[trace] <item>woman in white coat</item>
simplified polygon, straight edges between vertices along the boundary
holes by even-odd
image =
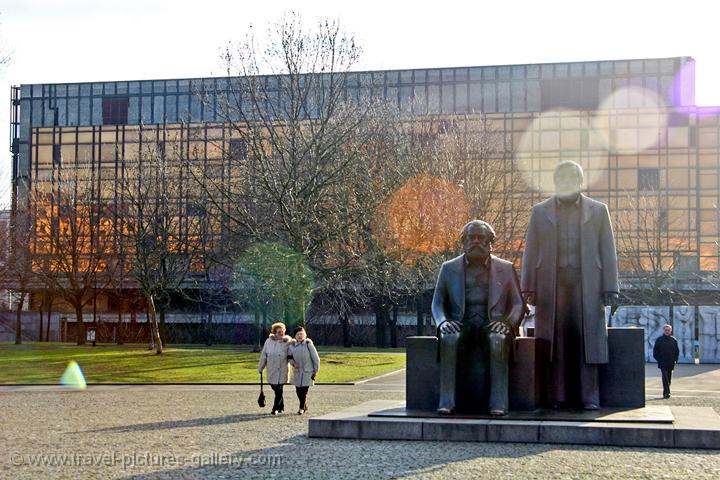
[[[294,343],[290,346],[289,351],[293,368],[293,373],[292,382],[296,388],[296,392],[299,402],[299,407],[298,414],[301,415],[307,411],[307,394],[309,389],[313,384],[320,366],[320,359],[312,340],[308,338],[304,327],[296,327],[294,331]]]
[[[284,411],[283,390],[283,385],[288,382],[288,351],[289,347],[294,340],[289,336],[285,334],[285,325],[280,322],[272,324],[270,337],[265,341],[259,360],[258,372],[261,374],[267,365],[267,382],[271,387],[274,393],[274,401],[271,414],[275,415]]]

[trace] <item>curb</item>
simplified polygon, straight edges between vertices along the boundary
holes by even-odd
[[[260,382],[153,382],[109,383],[87,383],[87,386],[197,386],[252,386],[254,385],[259,386]],[[352,382],[316,382],[314,386],[352,386],[366,383],[370,381],[382,378],[405,370],[405,368],[374,376],[365,378]],[[5,387],[21,387],[44,386],[62,386],[58,383],[15,383],[11,384],[0,384],[0,388]],[[287,383],[284,385],[292,385],[292,383]]]
[[[394,371],[389,372],[379,375],[373,377],[369,377],[362,379],[359,380],[354,383],[354,385],[363,384],[368,382],[386,377],[406,370],[406,368],[402,368]]]

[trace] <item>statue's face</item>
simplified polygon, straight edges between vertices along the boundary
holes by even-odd
[[[471,260],[478,260],[485,261],[490,255],[492,251],[492,245],[493,237],[491,232],[487,229],[478,225],[471,225],[468,229],[465,237],[463,247],[465,255]]]
[[[560,197],[571,197],[580,192],[582,184],[582,177],[576,169],[569,167],[565,167],[556,172],[554,178],[556,194]]]

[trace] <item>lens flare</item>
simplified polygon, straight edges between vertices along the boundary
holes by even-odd
[[[468,221],[470,209],[468,201],[461,188],[442,178],[428,175],[420,175],[412,178],[394,192],[378,211],[375,234],[388,251],[398,251],[404,253],[430,254],[452,250],[457,247],[460,229]]]
[[[69,362],[60,380],[60,384],[66,387],[81,390],[86,389],[87,385],[82,370],[75,360]]]
[[[676,107],[695,106],[695,62],[687,62],[679,69],[673,79],[671,88],[671,92],[667,92],[672,100],[672,105]]]
[[[602,136],[610,151],[628,154],[636,153],[656,147],[661,141],[668,119],[664,110],[660,107],[663,103],[656,92],[638,87],[627,87],[616,90],[602,102],[592,124],[592,128]]]
[[[580,164],[585,172],[583,188],[591,187],[600,179],[607,168],[607,140],[602,134],[590,126],[590,113],[559,110],[549,110],[536,116],[524,131],[515,149],[514,156],[515,167],[521,174],[527,186],[546,195],[554,192],[553,172],[556,165],[562,160],[571,160]]]

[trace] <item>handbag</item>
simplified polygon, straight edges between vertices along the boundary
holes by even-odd
[[[264,374],[260,373],[260,393],[257,400],[259,407],[263,408],[266,404],[265,395],[263,391],[263,375]]]

